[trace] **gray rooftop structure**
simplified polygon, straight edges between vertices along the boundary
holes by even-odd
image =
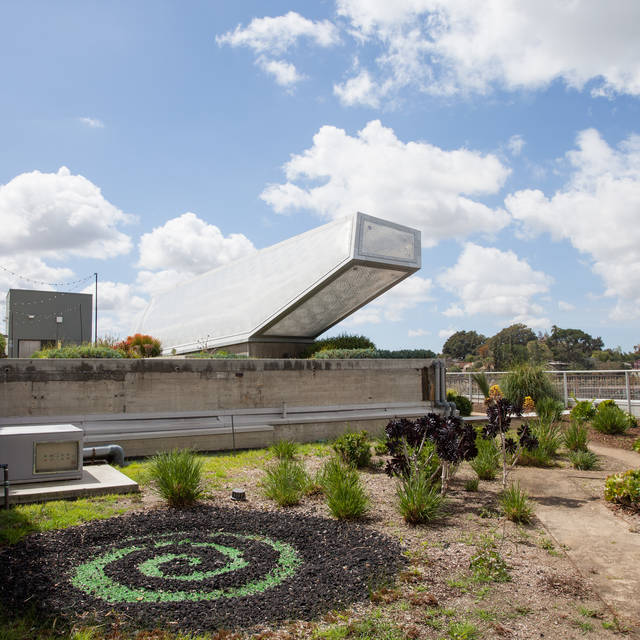
[[[418,270],[421,265],[420,231],[362,213],[334,221],[251,254],[241,259],[205,273],[154,296],[142,316],[137,329],[161,340],[164,353],[186,354],[206,349],[221,349],[258,357],[290,357],[298,354],[319,335]]]

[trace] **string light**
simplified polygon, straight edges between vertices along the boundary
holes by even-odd
[[[65,282],[60,282],[54,283],[37,280],[30,278],[14,272],[9,269],[5,267],[0,265],[0,269],[22,280],[35,284],[49,286],[69,286],[74,285],[88,281],[94,278],[95,274],[92,274],[76,280]]]

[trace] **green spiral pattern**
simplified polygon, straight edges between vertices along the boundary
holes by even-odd
[[[216,532],[209,535],[212,539],[218,536],[232,537],[242,540],[258,541],[269,546],[279,554],[275,567],[264,576],[240,586],[224,588],[204,588],[197,590],[166,591],[122,584],[106,574],[105,569],[109,564],[138,551],[157,550],[158,554],[142,562],[134,569],[146,576],[154,578],[168,578],[185,581],[191,584],[241,569],[248,566],[241,550],[214,542],[195,542],[189,539],[188,534],[171,534],[172,538],[185,535],[179,540],[152,542],[141,544],[145,539],[139,539],[133,544],[117,549],[112,549],[77,567],[71,580],[73,585],[86,593],[110,603],[129,603],[142,602],[146,603],[207,601],[253,595],[278,585],[295,574],[302,561],[298,553],[292,545],[260,535],[246,535],[222,532]],[[200,548],[211,548],[228,558],[227,564],[214,570],[199,571],[200,558],[188,554],[189,547]],[[163,571],[163,565],[174,560],[182,560],[194,570],[189,573],[175,576],[167,576]],[[185,553],[161,553],[164,547],[174,545],[185,546]]]

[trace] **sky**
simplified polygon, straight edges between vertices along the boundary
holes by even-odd
[[[154,293],[336,218],[360,211],[421,229],[423,269],[329,331],[366,334],[381,348],[430,348],[439,353],[446,338],[457,330],[475,330],[489,336],[517,321],[543,332],[555,325],[581,329],[627,351],[639,342],[640,275],[640,4],[635,0],[604,3],[599,0],[399,0],[271,1],[28,1],[0,4],[0,55],[3,93],[0,103],[0,317],[8,288],[93,292],[93,273],[99,273],[99,334],[123,338],[135,331],[136,319]]]

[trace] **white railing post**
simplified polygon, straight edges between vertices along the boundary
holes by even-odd
[[[469,399],[473,404],[472,389],[472,375],[470,372],[468,375],[468,390]]]
[[[568,392],[567,377],[567,373],[563,371],[563,385],[564,401],[564,405],[566,409],[568,406]]]
[[[631,413],[631,405],[630,382],[630,378],[629,371],[625,371],[625,385],[626,391],[627,407],[627,411],[630,415]]]

